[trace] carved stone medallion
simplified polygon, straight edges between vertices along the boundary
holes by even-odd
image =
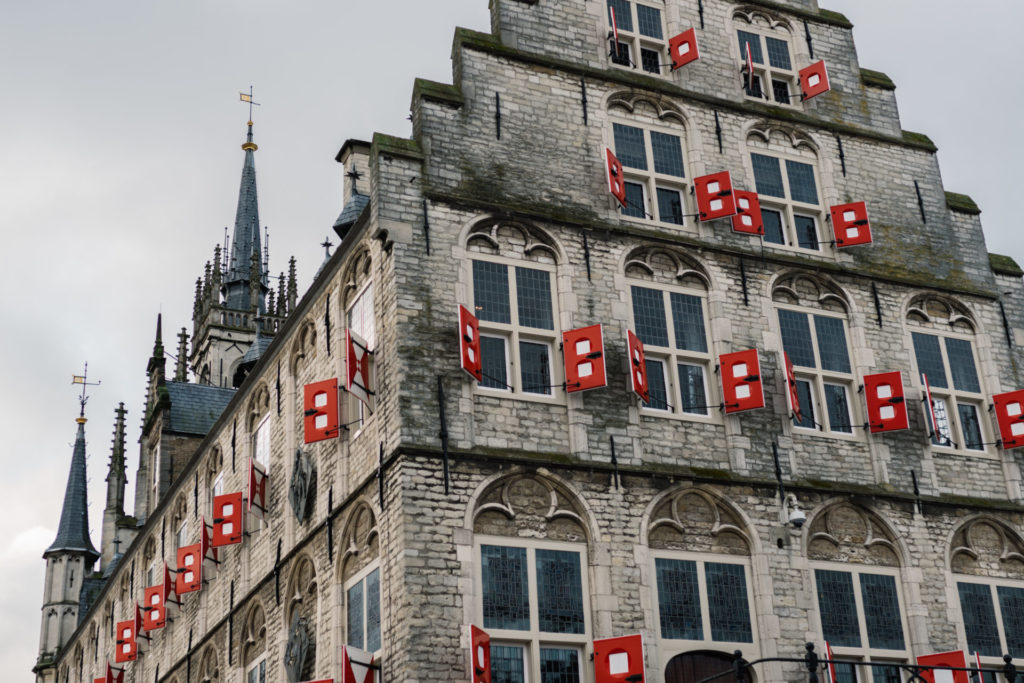
[[[308,517],[310,512],[311,494],[315,480],[316,472],[314,463],[308,452],[298,447],[295,453],[292,475],[289,487],[289,500],[296,517],[300,524],[304,523]]]

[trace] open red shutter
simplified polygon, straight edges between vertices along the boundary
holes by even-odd
[[[472,624],[470,629],[471,641],[471,683],[491,683],[491,666],[490,637],[488,633]]]
[[[673,71],[683,66],[700,58],[695,28],[691,28],[673,37],[669,41],[669,50],[672,61],[672,69]]]
[[[921,376],[924,390],[924,404],[923,402],[926,423],[929,428],[930,436],[938,439],[939,435],[937,422],[934,411],[934,406],[932,400],[929,383],[926,376],[923,372]]]
[[[595,677],[596,683],[643,683],[645,679],[644,657],[642,636],[637,634],[628,636],[597,640],[593,641]]]
[[[831,90],[825,62],[821,60],[799,71],[800,84],[802,92],[802,99],[806,100]]]
[[[757,193],[743,190],[734,190],[737,212],[731,219],[733,231],[741,233],[760,235],[764,235],[764,228],[761,210]]]
[[[177,552],[177,569],[175,592],[179,597],[187,593],[200,590],[202,586],[202,550],[201,543],[180,547]]]
[[[116,636],[115,663],[122,663],[136,660],[138,653],[134,618],[132,620],[117,622],[116,627]]]
[[[569,393],[607,386],[605,362],[604,355],[602,326],[599,324],[563,332],[563,351],[565,362],[566,390]]]
[[[736,206],[730,172],[723,171],[717,173],[695,178],[693,182],[698,209],[698,216],[701,221],[706,221],[736,215]]]
[[[145,588],[142,608],[143,614],[143,621],[142,628],[147,631],[151,631],[162,628],[166,625],[166,613],[164,589],[163,585],[156,585],[154,586]]]
[[[630,329],[627,333],[627,342],[629,357],[631,384],[633,391],[646,403],[650,402],[648,378],[643,343]]]
[[[908,410],[905,402],[903,382],[901,373],[897,371],[864,376],[864,389],[867,406],[870,433],[877,433],[909,429]]]
[[[786,376],[786,380],[788,405],[791,417],[798,422],[802,422],[803,418],[800,403],[798,389],[792,362],[787,352],[783,352],[783,357]]]
[[[1024,446],[1024,390],[1016,390],[1016,391],[995,395],[993,397],[994,408],[999,429],[1002,448],[1009,449]]]
[[[965,652],[961,650],[919,656],[916,658],[918,666],[950,667],[961,669],[967,669],[967,657]],[[968,671],[952,671],[940,669],[937,671],[933,669],[924,669],[918,672],[922,678],[929,683],[940,681],[956,683],[970,683],[971,677]]]
[[[622,165],[614,154],[610,149],[606,148],[607,172],[610,193],[615,197],[621,206],[625,208],[627,206],[626,195]]]
[[[870,244],[872,240],[870,226],[865,202],[858,202],[829,207],[836,246],[840,248],[866,244]]]
[[[365,651],[346,645],[343,648],[342,676],[341,683],[374,683],[375,676],[373,666],[374,660],[373,656]]]
[[[303,392],[303,408],[304,442],[308,444],[339,436],[339,416],[338,383],[337,378],[330,379],[305,385]]]
[[[267,504],[266,496],[267,494],[267,481],[268,477],[262,465],[250,458],[249,463],[248,500],[248,511],[251,515],[260,520],[265,519],[265,515]]]
[[[721,355],[719,361],[726,414],[760,408],[765,405],[762,383],[760,374],[758,352],[756,348],[748,350]]]
[[[483,378],[482,373],[481,344],[479,336],[479,320],[466,307],[459,305],[459,343],[461,362],[461,367],[475,379],[480,382]]]
[[[242,532],[243,494],[239,492],[215,496],[213,503],[213,525],[212,546],[217,547],[240,543],[243,536]]]
[[[346,389],[366,405],[372,413],[374,392],[372,384],[372,375],[371,366],[373,358],[373,351],[369,349],[366,341],[351,329],[346,329],[346,342],[347,356]]]

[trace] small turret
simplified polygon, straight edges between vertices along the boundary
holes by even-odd
[[[178,337],[179,344],[178,345],[174,381],[179,382],[188,382],[187,368],[188,348],[188,335],[185,327],[181,327]]]
[[[109,565],[117,552],[119,543],[117,537],[119,523],[124,519],[124,499],[127,480],[125,452],[125,416],[127,412],[122,401],[115,411],[115,420],[110,461],[106,478],[107,486],[106,505],[104,511],[101,544],[101,570]]]

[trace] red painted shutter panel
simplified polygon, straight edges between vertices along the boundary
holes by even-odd
[[[701,221],[706,221],[736,215],[736,205],[730,171],[723,171],[696,178],[693,182],[698,209],[698,216]]]
[[[993,402],[1000,434],[1001,445],[1003,449],[1010,449],[1024,446],[1024,390],[1018,390],[993,396]]]
[[[672,70],[675,70],[700,58],[695,28],[691,28],[673,37],[669,41],[669,50],[672,61]]]
[[[303,392],[303,408],[304,442],[308,444],[339,436],[339,416],[338,383],[337,378],[330,379],[305,385]]]
[[[479,320],[466,307],[459,305],[459,343],[461,363],[461,367],[475,379],[480,382],[483,378],[482,371],[481,346],[479,334]]]
[[[830,207],[830,213],[836,247],[842,248],[866,244],[870,244],[872,239],[866,204],[864,201]]]
[[[758,352],[756,348],[748,350],[721,355],[719,361],[726,414],[760,408],[765,405],[762,383],[760,374]]]
[[[569,393],[603,387],[607,385],[602,326],[600,324],[563,332],[563,351],[565,363],[566,389]]]
[[[799,71],[800,84],[802,92],[802,99],[806,100],[831,90],[825,62],[821,60]]]
[[[763,219],[757,193],[743,190],[734,190],[737,212],[732,218],[732,227],[734,232],[758,235],[764,235]]]
[[[595,677],[596,683],[643,683],[645,674],[643,643],[642,636],[637,634],[628,636],[597,640],[593,641]]]
[[[643,343],[632,331],[627,331],[627,342],[629,357],[631,384],[633,391],[646,403],[650,403],[650,397],[648,379]]]
[[[909,423],[901,372],[896,371],[864,376],[864,390],[868,413],[870,432],[877,433],[909,429]]]

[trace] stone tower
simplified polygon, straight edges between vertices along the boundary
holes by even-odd
[[[54,662],[78,626],[82,585],[100,554],[93,545],[89,534],[87,488],[84,399],[81,412],[76,421],[78,426],[57,534],[55,539],[43,554],[46,565],[38,658],[34,670],[37,682],[56,681]]]
[[[269,285],[268,264],[268,250],[261,239],[254,154],[258,147],[253,140],[253,123],[249,120],[246,141],[241,147],[245,152],[233,234],[229,246],[223,250],[219,245],[215,248],[213,261],[205,264],[204,277],[197,279],[193,313],[193,341],[189,363],[199,383],[223,387],[236,387],[244,376],[243,358],[258,340],[264,348],[295,301],[294,270],[289,274],[288,293],[284,292],[284,277],[280,281],[281,290],[275,294]],[[257,348],[254,352],[258,358],[263,349]]]

